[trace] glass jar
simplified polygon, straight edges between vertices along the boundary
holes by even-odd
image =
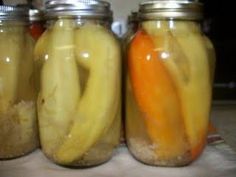
[[[45,23],[44,16],[43,12],[37,9],[30,9],[29,11],[30,29],[30,33],[33,38],[37,41],[38,39],[43,33],[45,29]]]
[[[10,6],[0,6],[0,159],[6,159],[15,158],[26,154],[34,150],[38,145],[38,138],[37,131],[35,102],[36,96],[32,77],[33,69],[33,54],[34,42],[29,33],[28,32],[28,9]]]
[[[161,166],[183,166],[190,163],[199,157],[203,150],[205,145],[208,127],[211,103],[212,90],[211,71],[212,67],[210,64],[209,49],[206,44],[206,37],[202,34],[199,22],[202,18],[202,4],[197,2],[179,1],[149,1],[140,4],[139,15],[141,22],[138,30],[129,47],[128,54],[128,68],[126,92],[126,134],[129,150],[137,159],[147,164]]]
[[[85,167],[97,165],[103,163],[111,158],[113,150],[119,143],[120,129],[120,63],[121,57],[119,44],[110,29],[110,23],[112,16],[109,3],[101,1],[83,1],[79,0],[73,1],[65,0],[61,1],[51,0],[46,2],[46,7],[47,29],[37,42],[35,50],[35,54],[36,68],[39,92],[38,101],[38,114],[40,138],[43,151],[47,157],[56,163],[64,166],[75,167]]]

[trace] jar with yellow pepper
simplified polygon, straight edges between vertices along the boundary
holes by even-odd
[[[38,147],[38,135],[37,131],[36,108],[35,99],[36,101],[36,93],[33,78],[33,69],[34,65],[33,56],[34,41],[31,37],[28,30],[29,25],[28,22],[28,9],[23,7],[7,6],[0,6],[0,159],[6,159],[15,158],[26,154],[32,151]]]
[[[37,42],[35,49],[36,75],[37,86],[39,94],[38,99],[38,113],[40,137],[43,153],[50,159],[56,163],[61,165],[73,167],[85,167],[97,165],[109,160],[112,156],[113,149],[119,144],[120,128],[120,61],[121,57],[119,44],[110,29],[110,23],[112,19],[112,13],[110,9],[110,4],[104,1],[86,0],[74,0],[76,1],[64,0],[60,1],[54,0],[50,0],[46,2],[46,10],[45,14],[47,21],[47,29]]]

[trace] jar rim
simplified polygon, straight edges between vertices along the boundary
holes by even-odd
[[[140,20],[161,19],[169,19],[188,20],[201,20],[203,17],[203,4],[197,1],[191,0],[193,1],[187,0],[150,0],[152,1],[147,1],[139,4],[139,16]]]
[[[28,21],[29,17],[29,8],[28,8],[25,6],[16,6],[4,5],[0,5],[0,20],[19,20]]]
[[[99,0],[60,0],[62,1],[54,0],[47,0],[45,4],[46,8],[45,12],[45,16],[50,19],[54,18],[63,17],[75,17],[86,18],[107,19],[112,19],[113,14],[110,8],[110,3],[105,1]]]
[[[44,14],[42,10],[36,9],[29,9],[29,19],[31,22],[38,21],[43,21],[44,19]]]

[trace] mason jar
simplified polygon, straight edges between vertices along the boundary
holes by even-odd
[[[15,158],[26,154],[34,150],[38,145],[37,123],[36,118],[36,104],[35,106],[36,93],[32,76],[33,70],[33,54],[34,42],[29,33],[28,32],[28,9],[10,6],[0,6],[0,159],[6,159]]]
[[[212,82],[211,76],[212,70],[211,59],[209,52],[210,47],[206,45],[206,36],[203,35],[199,23],[202,18],[202,4],[198,2],[157,0],[158,1],[148,1],[140,4],[139,13],[140,24],[138,31],[134,37],[128,49],[128,55],[127,64],[128,69],[126,91],[126,135],[129,149],[135,158],[146,164],[161,166],[183,166],[189,164],[199,157],[205,146],[209,120],[212,92]]]
[[[37,41],[38,39],[43,33],[45,29],[45,22],[44,15],[43,11],[42,11],[38,9],[30,9],[29,12],[30,30],[29,28],[31,36]]]
[[[46,2],[46,10],[47,28],[43,35],[39,38],[35,48],[36,76],[38,83],[38,98],[37,105],[40,137],[42,149],[45,155],[54,162],[61,165],[71,167],[85,167],[97,165],[105,162],[111,158],[113,150],[119,143],[120,133],[120,65],[121,56],[119,44],[110,29],[110,23],[112,18],[112,14],[109,3],[102,1],[88,1],[74,0],[76,1],[64,0],[60,1],[54,0],[50,0]]]

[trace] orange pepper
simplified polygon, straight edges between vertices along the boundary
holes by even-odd
[[[154,150],[158,158],[162,160],[168,160],[175,159],[187,153],[190,153],[190,149],[186,134],[185,133],[184,121],[182,113],[180,100],[178,96],[177,89],[171,76],[168,72],[159,56],[159,53],[154,44],[150,36],[143,31],[139,31],[131,43],[128,55],[128,68],[130,76],[130,80],[135,99],[142,114],[147,128],[147,132],[153,144]]]
[[[36,40],[42,35],[45,30],[45,28],[41,25],[43,24],[37,23],[33,23],[30,27],[29,31],[30,31],[31,36]]]

